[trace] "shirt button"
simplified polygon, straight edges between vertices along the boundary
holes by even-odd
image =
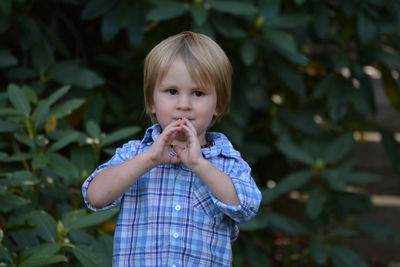
[[[175,232],[174,234],[173,232],[173,237],[176,238],[180,237],[179,236],[179,234]]]
[[[176,205],[175,208],[176,211],[180,211],[181,210],[181,206],[180,205]]]

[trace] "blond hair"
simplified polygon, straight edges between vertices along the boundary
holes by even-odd
[[[176,58],[180,57],[185,64],[194,81],[200,86],[205,88],[214,87],[216,91],[217,99],[216,109],[217,113],[210,126],[216,121],[229,111],[231,92],[232,66],[227,56],[217,43],[207,36],[203,34],[186,31],[163,40],[150,51],[145,60],[144,71],[144,94],[146,110],[152,121],[156,122],[155,114],[150,113],[149,109],[153,104],[153,94],[157,83],[161,81],[171,65]]]

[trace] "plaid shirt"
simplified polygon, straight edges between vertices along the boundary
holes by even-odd
[[[229,206],[218,200],[208,189],[201,179],[185,166],[181,164],[172,164],[160,165],[147,172],[120,197],[109,205],[100,209],[96,209],[87,202],[86,195],[89,184],[96,174],[105,168],[119,164],[148,150],[155,139],[159,136],[161,128],[157,124],[147,129],[143,141],[131,141],[118,149],[110,161],[100,166],[87,178],[82,187],[85,202],[90,209],[97,211],[113,208],[121,202],[120,211],[114,238],[113,259],[113,266],[223,266],[232,266],[231,244],[239,235],[238,223],[249,219],[255,216],[261,200],[261,194],[250,174],[250,168],[224,135],[219,133],[206,133],[206,139],[214,144],[202,150],[203,155],[215,166],[230,176],[239,197],[240,205],[236,206]]]

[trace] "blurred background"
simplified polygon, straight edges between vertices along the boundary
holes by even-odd
[[[128,140],[141,138],[150,121],[145,115],[142,89],[143,59],[153,46],[170,35],[189,30],[207,34],[220,44],[232,62],[234,70],[233,93],[231,112],[211,130],[224,132],[252,166],[254,178],[264,195],[259,214],[254,220],[241,225],[241,235],[234,245],[234,266],[400,266],[400,86],[399,82],[400,46],[400,1],[396,0],[193,0],[0,0],[0,266],[110,266],[115,219],[118,209],[97,213],[90,212],[83,204],[80,187],[85,178],[100,164],[109,159],[116,149]]]

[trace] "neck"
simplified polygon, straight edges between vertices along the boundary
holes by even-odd
[[[179,146],[183,148],[187,147],[188,140],[187,139],[186,135],[182,133],[178,133],[175,138],[171,144]],[[205,136],[198,136],[199,142],[201,147],[207,144],[207,141],[205,140]]]

